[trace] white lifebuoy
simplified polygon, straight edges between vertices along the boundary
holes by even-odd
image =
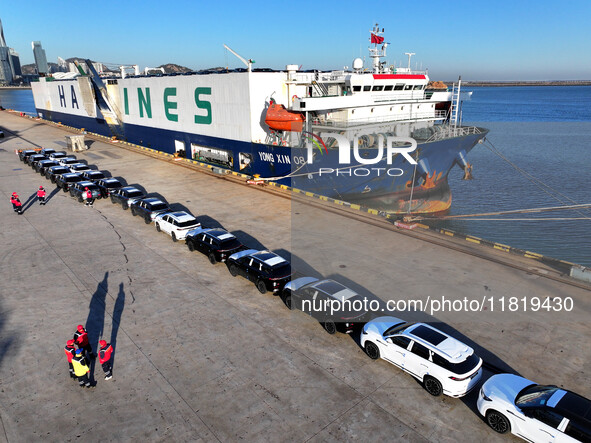
[[[291,99],[292,101],[293,103],[297,97],[298,100],[300,98],[296,95],[293,95]]]

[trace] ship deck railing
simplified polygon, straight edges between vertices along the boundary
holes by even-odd
[[[441,126],[438,131],[426,140],[426,142],[432,142],[454,137],[458,137],[463,136],[474,134],[479,134],[483,132],[479,128],[474,126],[460,126],[450,125],[448,126]]]
[[[444,120],[447,116],[447,111],[437,110],[434,112],[432,110],[424,112],[414,112],[410,115],[402,115],[398,118],[391,116],[393,115],[358,118],[329,118],[315,117],[311,119],[312,126],[318,126],[342,128],[380,123],[396,123],[418,121],[431,121]]]

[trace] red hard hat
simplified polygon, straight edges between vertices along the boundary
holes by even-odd
[[[43,189],[43,186],[40,186],[39,189]]]
[[[74,346],[75,343],[73,339],[69,340],[67,342],[68,347],[69,346]]]
[[[78,324],[77,329],[79,332],[83,332],[84,330],[84,329],[83,325],[79,325]]]
[[[85,187],[85,190],[88,190],[88,187]]]
[[[99,343],[99,344],[101,347],[105,347],[107,344],[108,343],[104,340],[100,340]]]

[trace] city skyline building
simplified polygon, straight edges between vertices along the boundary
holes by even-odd
[[[8,85],[13,83],[14,77],[14,72],[13,61],[11,55],[11,49],[7,46],[3,31],[2,23],[0,19],[0,84]],[[20,68],[20,62],[19,65]]]
[[[40,41],[33,41],[32,46],[35,62],[38,74],[48,74],[48,65],[45,51],[42,47]]]

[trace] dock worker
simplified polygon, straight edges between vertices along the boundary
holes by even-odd
[[[103,370],[105,374],[105,380],[108,380],[112,378],[112,368],[111,357],[113,350],[112,346],[104,340],[100,340],[99,343],[100,347],[99,354],[99,361],[102,366]]]
[[[89,357],[93,359],[96,357],[93,353],[89,342],[88,335],[83,325],[78,325],[77,330],[74,334],[73,338],[78,348],[86,352]]]
[[[86,201],[85,204],[87,206],[93,207],[94,197],[93,199],[92,192],[87,188],[89,187],[85,187],[84,193],[85,201]]]
[[[14,212],[18,213],[19,215],[23,213],[22,210],[22,204],[17,193],[13,191],[11,198],[11,204],[12,202]]]
[[[37,192],[37,194],[38,200],[40,205],[45,205],[46,190],[42,187],[44,186],[40,186]]]
[[[74,340],[68,340],[64,349],[64,351],[66,355],[69,367],[70,377],[72,378],[76,378],[76,376],[74,372],[74,368],[72,362],[72,360],[75,355],[76,349]]]
[[[88,361],[85,357],[82,349],[77,349],[75,355],[72,360],[75,375],[78,377],[80,387],[85,387],[89,388],[92,387],[88,374],[89,374],[90,370]]]

